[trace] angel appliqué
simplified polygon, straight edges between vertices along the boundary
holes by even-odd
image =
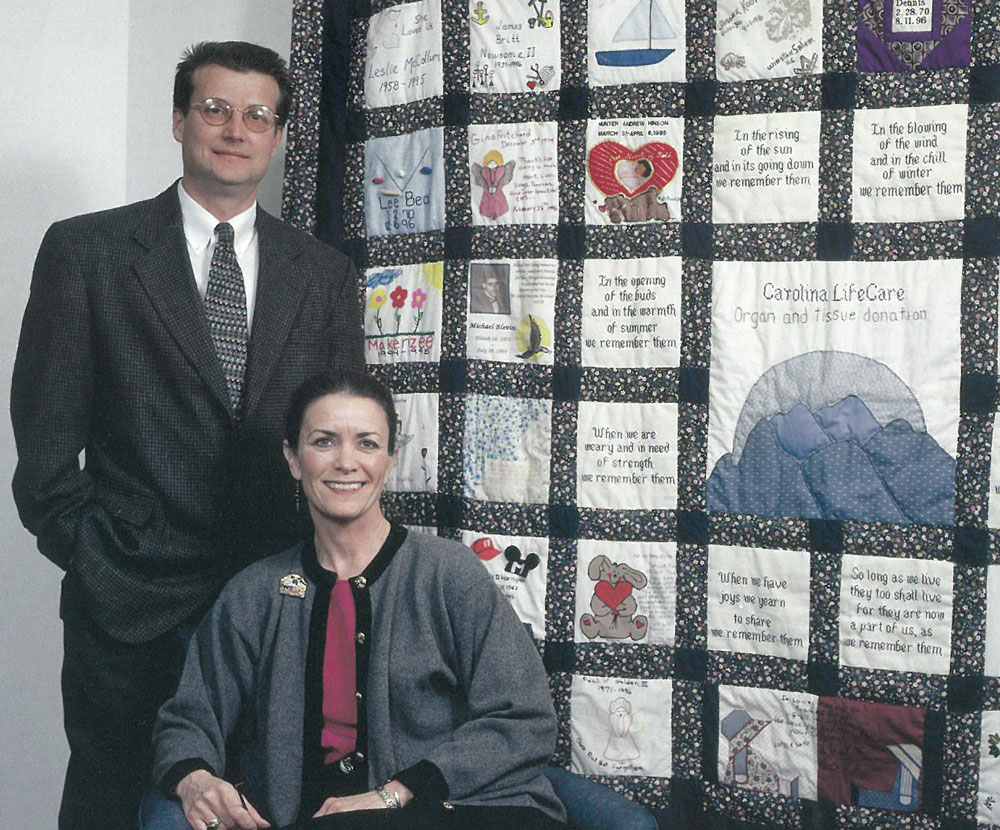
[[[508,213],[509,206],[502,188],[511,183],[516,163],[513,159],[505,164],[499,151],[493,150],[486,154],[482,165],[472,162],[473,178],[474,183],[484,189],[479,206],[479,210],[482,216],[489,219],[496,219]]]

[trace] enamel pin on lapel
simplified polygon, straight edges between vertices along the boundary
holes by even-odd
[[[307,585],[305,580],[302,576],[292,573],[285,576],[280,580],[279,589],[280,594],[304,599],[306,595]]]

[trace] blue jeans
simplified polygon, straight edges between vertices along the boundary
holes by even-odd
[[[175,798],[168,797],[157,788],[152,788],[146,794],[141,803],[139,813],[139,830],[191,830],[191,826],[188,822],[184,814],[179,801]]]
[[[653,816],[644,808],[607,787],[583,776],[555,767],[546,767],[544,773],[567,810],[570,830],[657,830],[658,826]],[[140,808],[139,830],[191,830],[177,799],[165,795],[157,789],[152,789],[146,795]]]
[[[658,830],[657,821],[645,808],[603,785],[588,778],[557,767],[549,766],[543,770],[557,796],[567,809],[570,830]]]

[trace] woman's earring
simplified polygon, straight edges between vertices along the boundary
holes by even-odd
[[[296,513],[301,514],[302,512],[302,496],[304,495],[301,482],[297,480],[295,484],[294,500]]]

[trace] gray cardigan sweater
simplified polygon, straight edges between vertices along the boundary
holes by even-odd
[[[456,804],[533,807],[561,820],[565,811],[541,772],[554,748],[556,725],[546,675],[535,646],[481,562],[465,547],[453,541],[395,528],[406,535],[397,551],[383,549],[361,576],[351,580],[355,597],[367,590],[372,614],[366,684],[359,710],[367,740],[366,758],[370,788],[406,771],[430,772],[446,786],[448,801]],[[154,778],[159,782],[191,759],[203,759],[218,776],[227,769],[226,742],[239,725],[262,762],[263,802],[256,805],[281,826],[296,820],[302,795],[304,746],[320,738],[302,734],[315,713],[306,713],[306,661],[317,580],[323,580],[310,545],[301,545],[247,567],[228,584],[192,639],[177,694],[161,708],[154,733]],[[282,580],[292,573],[305,580],[305,598],[281,592]]]

